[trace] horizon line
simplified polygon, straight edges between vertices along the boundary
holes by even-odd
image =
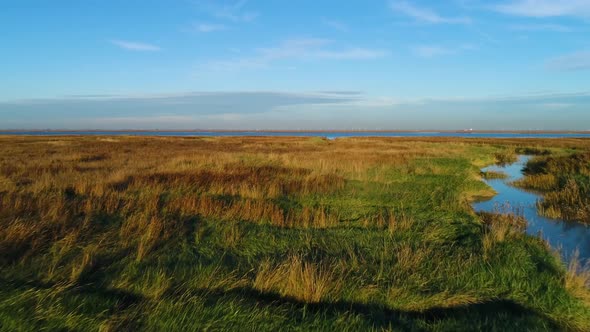
[[[350,133],[415,133],[425,132],[448,133],[549,133],[579,133],[590,134],[590,129],[586,130],[578,130],[558,129],[554,130],[534,129],[482,129],[478,130],[470,129],[409,129],[405,130],[401,129],[309,129],[295,129],[291,130],[275,129],[33,129],[17,128],[15,129],[0,129],[0,133],[30,132],[35,133],[47,132],[54,133],[65,132],[72,133],[95,132],[117,133],[128,132],[152,132],[156,133],[161,132],[193,132],[197,133],[201,132],[224,133],[256,132],[261,133]]]

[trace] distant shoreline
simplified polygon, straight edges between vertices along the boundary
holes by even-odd
[[[434,129],[430,130],[236,130],[208,129],[192,129],[188,130],[174,129],[167,130],[141,129],[122,129],[118,130],[100,129],[94,129],[82,130],[78,129],[74,130],[68,129],[6,129],[0,131],[0,133],[21,133],[25,132],[36,133],[460,133],[464,134],[475,133],[486,134],[490,133],[523,134],[590,134],[590,130],[471,130],[438,130]]]

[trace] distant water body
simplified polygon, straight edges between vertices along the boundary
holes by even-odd
[[[343,137],[452,137],[475,138],[590,138],[590,133],[525,132],[434,132],[419,132],[415,131],[401,132],[373,132],[369,131],[365,132],[331,132],[311,131],[307,132],[303,131],[241,131],[3,131],[0,135],[19,135],[42,136],[107,136],[111,135],[126,136],[163,136],[170,137],[174,136],[183,137],[197,136],[218,137],[255,136],[282,137],[290,136],[301,137],[324,137],[329,139],[333,139]]]

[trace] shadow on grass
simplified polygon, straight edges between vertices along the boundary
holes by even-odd
[[[331,317],[335,318],[351,314],[361,315],[368,324],[379,330],[393,327],[403,330],[419,330],[427,326],[433,327],[437,324],[448,322],[452,326],[464,328],[470,326],[476,329],[485,328],[511,330],[517,330],[519,326],[528,329],[538,327],[550,330],[560,330],[560,324],[548,317],[513,301],[505,299],[497,299],[474,304],[469,304],[450,307],[433,307],[422,311],[400,310],[389,309],[377,304],[367,304],[341,301],[331,302],[308,303],[271,293],[265,293],[249,288],[238,288],[231,290],[220,290],[202,289],[194,290],[178,289],[166,293],[164,297],[168,302],[187,294],[205,299],[205,306],[214,307],[234,298],[245,304],[253,307],[282,308],[288,307],[291,319],[298,323],[303,323],[306,318],[317,314],[318,317]],[[88,284],[66,288],[60,295],[64,298],[81,295],[91,301],[97,301],[95,308],[105,313],[104,308],[108,306],[107,315],[121,315],[126,310],[155,301],[139,294],[117,289],[109,289]],[[0,277],[0,288],[5,289],[56,289],[57,286],[46,283],[30,281],[7,280]],[[85,314],[92,315],[97,313],[90,307],[77,305],[67,309],[77,312],[83,310]],[[127,320],[122,327],[141,328],[141,322]]]
[[[542,325],[551,330],[559,330],[559,324],[550,318],[513,301],[506,299],[499,299],[491,300],[480,303],[462,305],[450,307],[433,307],[422,311],[400,310],[389,309],[379,305],[340,301],[332,302],[306,303],[291,297],[280,296],[272,293],[265,293],[249,288],[241,288],[228,291],[220,290],[200,290],[193,293],[195,295],[206,296],[208,305],[214,305],[224,297],[233,296],[251,301],[253,305],[278,306],[294,306],[293,318],[302,319],[294,313],[317,314],[326,314],[330,316],[340,316],[346,314],[361,314],[365,320],[369,320],[375,329],[385,329],[389,327],[395,327],[404,330],[415,330],[419,321],[427,325],[431,325],[448,319],[461,321],[468,324],[462,326],[469,326],[470,321],[474,322],[479,321],[485,325],[489,322],[493,322],[495,326],[502,326],[511,327],[514,321],[529,322],[542,322]]]

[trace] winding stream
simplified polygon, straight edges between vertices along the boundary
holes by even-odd
[[[539,235],[549,243],[551,247],[559,249],[563,260],[568,263],[574,255],[575,251],[579,251],[579,259],[582,264],[590,261],[590,226],[577,222],[546,218],[537,214],[536,201],[543,198],[538,194],[526,191],[510,185],[511,182],[524,177],[522,171],[531,156],[519,156],[518,162],[505,166],[492,165],[481,170],[503,172],[509,176],[505,179],[483,180],[496,191],[497,195],[490,200],[473,203],[474,211],[496,212],[500,206],[508,206],[512,209],[516,209],[528,220],[527,233],[531,235]]]

